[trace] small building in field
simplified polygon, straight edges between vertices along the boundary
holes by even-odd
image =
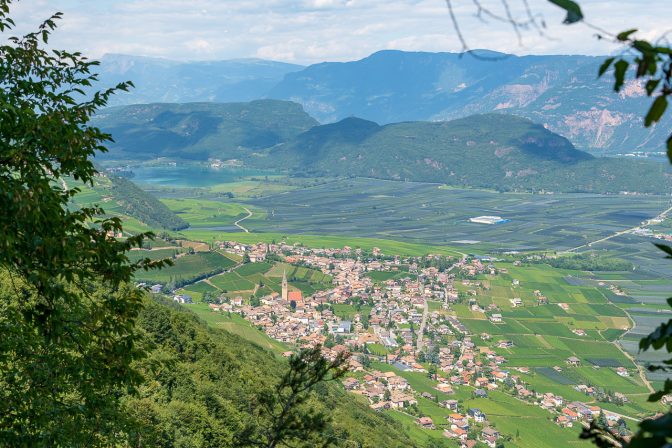
[[[567,358],[566,363],[571,366],[575,367],[580,366],[580,359],[575,356],[570,356],[572,357]]]

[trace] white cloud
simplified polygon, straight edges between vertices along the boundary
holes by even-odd
[[[444,0],[192,0],[188,3],[181,0],[23,0],[13,5],[19,33],[31,30],[51,12],[59,10],[65,13],[62,25],[52,39],[53,46],[81,50],[94,57],[110,52],[157,56],[183,60],[258,57],[307,63],[329,60],[353,60],[385,48],[420,51],[459,51],[461,46],[450,21]],[[531,7],[543,15],[548,27],[544,38],[532,30],[523,30],[522,44],[518,43],[514,32],[508,25],[492,19],[480,20],[474,16],[474,3],[470,0],[452,0],[463,32],[471,48],[484,48],[520,54],[532,53],[603,54],[613,51],[616,47],[593,37],[596,32],[584,25],[562,26],[563,13],[545,0],[530,0]],[[644,9],[641,0],[581,0],[582,7],[591,24],[616,32],[632,27],[643,29],[642,37],[653,38],[667,30],[672,15],[667,0],[649,1]],[[510,0],[515,18],[524,19],[526,15],[522,2]],[[481,0],[482,4],[503,16],[501,0]]]

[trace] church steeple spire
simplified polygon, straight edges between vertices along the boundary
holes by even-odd
[[[288,299],[288,286],[286,274],[286,270],[283,271],[282,286],[282,300],[287,301]]]

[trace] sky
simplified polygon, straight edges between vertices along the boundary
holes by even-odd
[[[462,46],[453,26],[444,0],[188,0],[15,0],[11,13],[17,24],[16,35],[31,31],[40,21],[56,11],[64,12],[64,17],[51,42],[54,47],[80,51],[97,59],[108,52],[182,60],[216,60],[253,57],[303,64],[360,59],[378,50],[391,49],[414,51],[460,51]],[[520,39],[510,25],[496,19],[476,17],[475,0],[452,0],[456,17],[469,48],[483,48],[517,54],[578,54],[603,55],[617,51],[617,47],[608,41],[596,39],[596,30],[584,24],[562,26],[563,12],[545,0],[508,0],[512,18],[526,20],[525,2],[529,4],[539,25],[542,21],[547,25],[542,36],[533,28],[520,30]],[[581,4],[588,23],[612,33],[639,27],[642,37],[654,39],[669,31],[672,15],[669,0],[581,0]],[[480,0],[496,16],[506,16],[502,0]]]

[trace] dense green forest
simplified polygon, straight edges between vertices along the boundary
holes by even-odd
[[[444,183],[449,185],[489,188],[501,191],[534,191],[616,193],[623,191],[634,191],[646,193],[662,193],[670,190],[669,168],[661,163],[611,158],[596,158],[585,152],[577,150],[568,140],[528,120],[510,115],[488,114],[445,122],[409,122],[379,126],[375,123],[355,118],[349,118],[337,123],[316,127],[285,144],[272,149],[266,158],[256,158],[253,163],[287,169],[294,173],[312,176],[357,176],[401,180]]]
[[[444,183],[453,186],[495,189],[501,191],[530,191],[619,193],[624,191],[657,194],[668,192],[672,186],[669,167],[657,162],[619,158],[597,158],[575,148],[569,140],[527,119],[501,114],[476,115],[447,122],[408,122],[383,125],[353,117],[331,124],[319,125],[296,103],[266,100],[247,103],[141,105],[107,109],[95,121],[116,138],[105,158],[141,160],[163,157],[202,161],[212,158],[236,158],[249,167],[277,170],[294,175],[314,177],[355,176],[397,180]]]
[[[252,150],[267,148],[286,141],[318,124],[314,119],[304,112],[300,105],[288,101],[259,100],[246,103],[223,103],[143,104],[110,108],[100,112],[91,122],[113,135],[115,142],[111,144],[109,153],[96,155],[100,159],[146,160],[161,157],[177,157],[182,159],[205,160],[209,158],[230,159],[248,156]]]

